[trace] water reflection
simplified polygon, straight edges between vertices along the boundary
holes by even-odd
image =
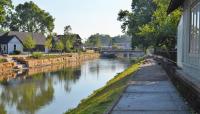
[[[13,79],[8,81],[5,83],[0,85],[0,114],[61,114],[67,110],[76,106],[77,106],[80,101],[85,98],[95,90],[101,87],[109,80],[118,73],[125,69],[129,65],[125,62],[114,60],[110,60],[100,59],[98,60],[88,61],[84,63],[80,66],[74,67],[67,67],[64,65],[53,66],[49,66],[45,68],[41,68],[31,69],[27,71],[21,73]]]

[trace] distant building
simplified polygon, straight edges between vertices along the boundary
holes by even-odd
[[[20,51],[22,53],[26,52],[27,50],[24,46],[24,42],[27,37],[30,36],[34,39],[36,43],[36,47],[32,50],[34,51],[45,52],[45,43],[46,37],[43,35],[39,33],[22,32],[9,32],[2,34],[0,37],[0,50],[1,54],[11,54],[15,52],[16,51]]]
[[[180,7],[184,8],[183,9],[183,14],[179,23],[178,30],[178,38],[177,42],[178,42],[177,46],[178,58],[177,60],[178,66],[182,68],[184,72],[186,72],[189,76],[194,78],[200,80],[200,1],[198,0],[171,0],[171,1],[170,5],[168,9],[168,13],[170,13],[176,9]]]

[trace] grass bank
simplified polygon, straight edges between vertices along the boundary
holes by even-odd
[[[122,93],[131,77],[132,74],[136,72],[139,68],[140,64],[140,62],[136,62],[136,63],[132,65],[124,71],[116,76],[111,80],[103,87],[94,92],[93,94],[86,99],[82,100],[80,104],[79,104],[77,108],[69,110],[69,111],[64,114],[101,114],[105,113],[120,96],[121,92]],[[141,61],[140,59],[139,61]]]

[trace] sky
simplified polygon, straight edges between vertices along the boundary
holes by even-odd
[[[64,26],[69,25],[72,27],[72,32],[75,33],[79,34],[83,39],[87,38],[91,35],[97,33],[104,34],[108,34],[112,36],[114,36],[122,34],[121,29],[120,27],[121,23],[117,21],[117,15],[120,9],[129,10],[131,9],[131,1],[133,0],[32,0],[35,3],[42,9],[43,9],[51,14],[55,19],[55,27],[54,32],[58,33],[59,34],[63,34],[64,28]],[[12,0],[15,6],[20,3],[23,3],[30,0]]]

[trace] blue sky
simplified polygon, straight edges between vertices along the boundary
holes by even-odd
[[[108,34],[112,36],[113,36],[121,34],[120,22],[117,21],[117,15],[120,9],[123,9],[130,10],[131,6],[131,1],[133,0],[31,0],[34,2],[41,8],[45,10],[51,14],[55,19],[55,27],[54,31],[58,33],[58,34],[62,34],[63,33],[63,29],[65,25],[71,25],[73,34],[74,33],[79,33],[82,38],[86,38],[93,34],[97,33]],[[15,6],[20,3],[24,3],[26,1],[31,1],[29,0],[12,0]]]

